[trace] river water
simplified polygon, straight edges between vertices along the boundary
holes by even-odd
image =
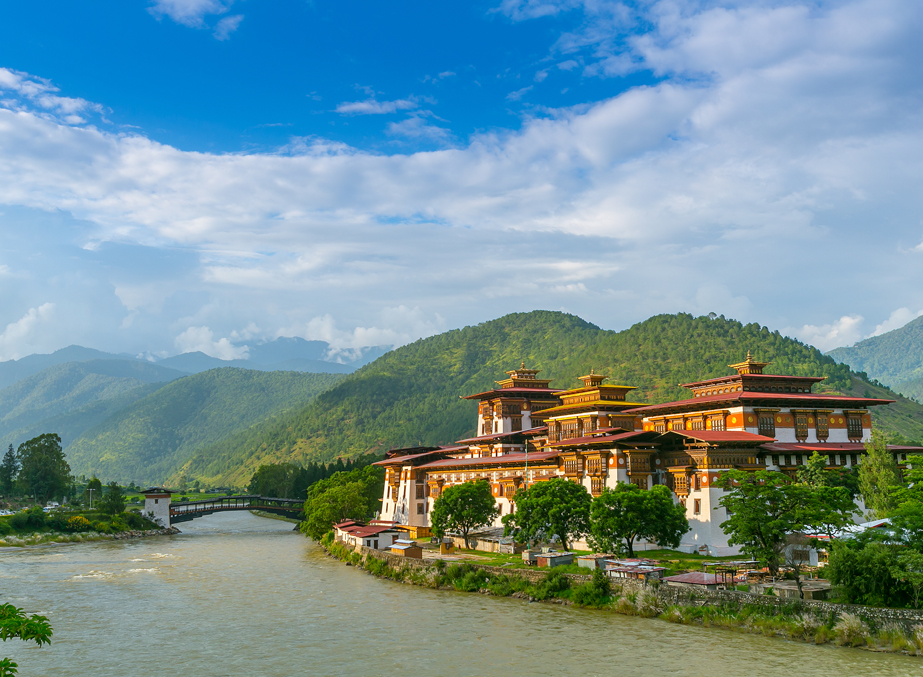
[[[52,645],[40,648],[13,640],[0,645],[0,651],[20,663],[20,676],[90,677],[146,675],[289,677],[295,675],[598,675],[619,676],[704,675],[752,677],[834,675],[923,675],[923,659],[802,644],[712,628],[698,628],[601,612],[420,588],[377,579],[331,559],[288,524],[243,513],[223,513],[184,523],[182,535],[123,541],[67,545],[0,551],[0,600],[49,617],[55,632]]]

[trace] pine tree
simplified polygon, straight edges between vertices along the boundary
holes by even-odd
[[[15,480],[19,471],[20,464],[12,444],[10,444],[8,450],[0,463],[0,494],[7,496],[12,493]]]

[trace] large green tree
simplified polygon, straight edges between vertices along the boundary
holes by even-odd
[[[565,551],[573,540],[586,535],[589,531],[589,513],[592,499],[589,493],[583,485],[561,478],[556,478],[542,482],[538,482],[527,489],[518,491],[514,498],[515,512],[503,517],[505,535],[528,541],[548,541],[557,535]]]
[[[4,455],[2,461],[0,461],[0,495],[8,496],[13,492],[14,484],[18,474],[20,465],[12,444],[10,444],[8,450]]]
[[[785,474],[766,470],[751,472],[730,469],[722,475],[721,485],[727,492],[718,503],[727,510],[728,518],[720,526],[728,536],[728,545],[739,545],[746,555],[766,563],[774,575],[778,575],[779,565],[784,562],[784,552],[790,535],[799,532],[826,529],[833,531],[848,523],[854,504],[848,498],[848,491],[841,487],[821,491],[809,485],[795,482]]]
[[[19,480],[26,494],[33,495],[37,501],[42,502],[56,496],[63,496],[70,485],[71,470],[62,449],[60,436],[53,433],[47,433],[22,443],[17,450],[20,465]]]
[[[384,471],[378,467],[369,466],[347,472],[340,472],[311,486],[307,493],[304,511],[305,515],[300,530],[314,540],[318,540],[331,529],[334,524],[347,519],[367,519],[377,511],[383,489]]]
[[[888,437],[881,431],[874,429],[871,438],[865,445],[866,453],[859,468],[859,485],[866,507],[874,512],[877,517],[884,518],[897,506],[896,493],[901,486],[900,478],[896,460],[888,448]]]
[[[116,481],[108,483],[106,492],[99,504],[99,510],[104,513],[112,515],[116,515],[124,512],[126,503],[123,491]]]
[[[94,500],[98,503],[102,500],[103,496],[102,484],[101,480],[94,475],[87,483],[84,493],[84,499],[87,505],[91,507]]]
[[[472,530],[489,524],[500,514],[493,498],[489,482],[485,480],[464,483],[446,488],[435,501],[431,515],[432,528],[434,535],[441,537],[449,531],[461,533],[465,541],[465,547],[470,548],[469,534]]]
[[[634,555],[634,540],[643,539],[671,548],[678,547],[681,538],[689,529],[684,507],[673,502],[672,493],[667,487],[660,485],[644,491],[634,484],[620,483],[613,489],[606,489],[593,500],[590,511],[590,545],[598,552],[626,552],[630,557]]]

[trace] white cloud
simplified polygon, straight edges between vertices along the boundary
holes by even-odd
[[[82,115],[91,112],[103,114],[102,106],[80,98],[62,97],[55,93],[61,91],[47,80],[29,74],[0,67],[0,95],[5,91],[20,97],[21,101],[9,100],[0,102],[0,106],[19,111],[26,110],[26,103],[31,104],[37,112],[50,116],[64,124],[73,125],[81,124],[85,121]]]
[[[218,15],[226,12],[233,0],[231,0],[226,4],[218,0],[154,0],[149,10],[156,18],[167,16],[176,22],[189,27],[200,28],[206,27],[204,18],[209,15]]]
[[[277,336],[297,336],[309,340],[318,340],[327,342],[331,347],[327,359],[336,359],[343,356],[347,362],[356,349],[369,346],[389,345],[397,347],[422,337],[432,336],[447,329],[445,319],[437,313],[429,315],[417,307],[412,308],[401,306],[383,308],[378,314],[378,326],[364,327],[360,326],[350,330],[342,330],[338,328],[336,320],[330,314],[314,317],[305,323],[284,328],[277,331]]]
[[[180,353],[195,352],[201,352],[213,357],[224,360],[244,359],[248,357],[249,350],[247,346],[234,346],[227,337],[214,341],[214,333],[207,327],[190,327],[175,338],[174,344]]]
[[[863,316],[854,315],[850,316],[844,316],[832,323],[818,326],[812,325],[805,325],[800,328],[787,328],[782,330],[783,334],[792,336],[825,352],[837,347],[852,345],[862,338],[861,327],[864,321]]]
[[[54,303],[45,303],[36,308],[32,308],[20,319],[7,325],[0,337],[0,361],[15,359],[35,352],[38,330],[51,319],[55,307]]]
[[[923,252],[923,241],[921,241],[921,243],[917,245],[914,249],[914,251],[921,252]]]
[[[535,73],[534,78],[533,78],[535,82],[543,82],[547,78],[548,74],[548,69],[544,69],[539,71]]]
[[[518,90],[511,92],[507,94],[506,99],[510,101],[517,101],[521,100],[524,95],[533,89],[533,85],[529,85],[531,86],[524,87]]]
[[[336,112],[343,114],[360,115],[388,114],[403,110],[410,110],[415,108],[419,105],[414,99],[402,99],[390,101],[378,101],[374,98],[370,98],[362,101],[350,102],[344,102],[337,105]]]
[[[611,7],[595,28],[588,2],[586,25],[554,47],[577,66],[595,64],[601,76],[614,67],[656,70],[659,82],[608,99],[525,119],[517,130],[475,133],[465,145],[428,152],[387,155],[317,138],[297,139],[279,152],[214,154],[182,151],[137,134],[71,125],[64,116],[83,113],[78,104],[57,103],[52,116],[42,95],[60,97],[49,82],[24,74],[0,70],[5,104],[0,105],[0,203],[71,215],[87,224],[86,242],[187,251],[196,258],[187,286],[164,295],[165,322],[143,291],[151,280],[113,284],[125,298],[118,321],[131,306],[140,312],[131,327],[164,325],[209,309],[172,329],[165,343],[186,327],[212,327],[222,336],[253,321],[270,335],[278,327],[301,325],[330,313],[338,325],[410,336],[413,331],[369,320],[381,307],[419,308],[427,319],[439,312],[453,326],[519,309],[543,308],[554,286],[583,284],[587,292],[568,297],[568,310],[622,326],[656,312],[709,311],[776,326],[802,327],[792,333],[813,343],[844,345],[863,336],[856,317],[876,317],[883,298],[906,308],[923,308],[923,274],[905,244],[919,239],[919,224],[906,215],[922,213],[923,127],[918,51],[923,5],[909,0],[819,2],[806,12],[801,4],[764,3],[726,7],[678,1],[643,3],[645,34],[617,39],[624,18]],[[417,100],[379,101],[367,90],[366,101],[341,103],[352,114],[417,110]],[[578,8],[573,3],[509,2],[504,11],[521,19]],[[611,275],[570,278],[550,264],[563,260],[611,266]],[[394,135],[439,134],[422,113],[387,129]],[[336,329],[353,344],[358,330]],[[19,295],[18,309],[37,304]],[[2,258],[19,272],[25,262]],[[852,263],[861,259],[861,285]],[[870,236],[871,214],[880,227]]]
[[[234,15],[225,17],[218,21],[213,34],[216,39],[220,41],[224,41],[228,39],[232,33],[236,31],[244,17],[243,15]]]
[[[877,336],[900,328],[912,321],[923,314],[923,309],[915,312],[908,308],[904,307],[893,311],[887,320],[876,326],[876,327],[869,337]]]
[[[414,115],[402,121],[389,123],[386,129],[386,133],[392,136],[399,136],[410,139],[417,140],[426,140],[441,143],[448,143],[452,137],[451,132],[447,129],[428,123],[423,116]]]

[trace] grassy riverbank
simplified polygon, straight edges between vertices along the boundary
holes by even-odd
[[[0,547],[21,547],[51,544],[78,543],[109,540],[122,540],[180,533],[178,529],[173,527],[169,529],[160,528],[144,530],[132,530],[114,533],[86,532],[78,533],[38,532],[19,535],[11,534],[0,537]]]
[[[364,568],[372,575],[418,586],[517,598],[549,603],[569,604],[611,612],[660,619],[670,622],[707,627],[718,627],[818,644],[828,644],[923,656],[923,624],[911,625],[863,617],[859,614],[839,613],[833,605],[825,612],[796,601],[789,604],[768,605],[731,601],[712,605],[692,591],[680,599],[676,590],[658,586],[640,586],[633,582],[614,584],[601,572],[577,576],[552,569],[543,575],[534,570],[527,572],[508,570],[501,572],[468,562],[449,564],[441,560],[425,563],[399,563],[389,556],[362,555],[333,540],[330,533],[321,543],[330,555],[349,564]]]

